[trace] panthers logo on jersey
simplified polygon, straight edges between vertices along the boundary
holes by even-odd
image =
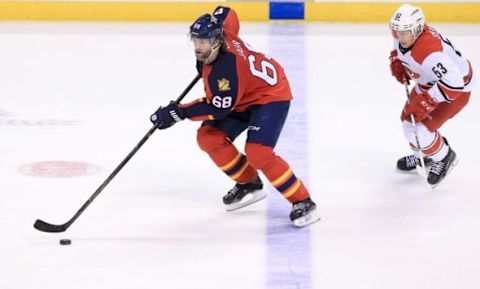
[[[232,88],[230,88],[230,83],[228,79],[223,78],[218,80],[217,79],[218,85],[218,90],[222,92],[227,91],[228,91]]]

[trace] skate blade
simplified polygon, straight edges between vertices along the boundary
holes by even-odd
[[[459,158],[457,156],[454,161],[452,163],[447,171],[447,172],[445,176],[439,183],[432,185],[431,184],[432,189],[437,188],[439,184],[443,182],[443,181],[455,167],[458,163],[459,162]]]
[[[231,212],[229,211],[234,211],[252,204],[257,202],[265,198],[266,198],[267,194],[263,190],[259,190],[252,193],[247,194],[241,201],[227,205],[226,206],[226,211]]]
[[[417,174],[421,176],[422,178],[427,179],[427,176],[426,169],[420,165],[421,166],[416,166],[416,170]]]
[[[294,225],[297,227],[304,227],[308,225],[316,222],[320,220],[321,219],[317,209],[315,209],[312,211],[307,215],[303,217],[297,219],[293,221]]]
[[[411,175],[420,174],[415,170],[417,169],[413,169],[409,171],[399,170],[401,169],[396,168],[396,170],[395,168],[396,172],[401,173],[399,174]],[[428,170],[428,167],[427,168]]]

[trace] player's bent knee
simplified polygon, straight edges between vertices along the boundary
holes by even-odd
[[[268,165],[275,158],[275,154],[272,148],[268,146],[256,143],[247,142],[245,149],[246,156],[248,161],[250,165],[257,169],[261,169]]]
[[[197,130],[197,142],[200,148],[207,153],[215,150],[223,146],[227,141],[225,133],[221,131],[216,128],[209,125],[204,125]]]
[[[410,122],[404,121],[403,126],[405,136],[408,141],[416,146],[417,136],[421,147],[429,146],[435,139],[437,134],[437,131],[432,131],[424,124],[420,122],[413,126]]]

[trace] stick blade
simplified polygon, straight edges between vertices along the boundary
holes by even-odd
[[[55,225],[47,223],[39,219],[37,219],[34,224],[34,228],[40,231],[44,232],[53,233],[57,233],[64,232],[67,228],[68,227],[64,224],[65,225]]]

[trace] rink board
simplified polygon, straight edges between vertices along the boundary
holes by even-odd
[[[279,19],[296,20],[303,20],[315,22],[346,22],[377,23],[388,22],[393,12],[402,3],[398,2],[291,2],[270,2],[266,1],[242,2],[149,2],[132,1],[130,2],[118,1],[0,1],[0,20],[57,21],[140,21],[145,22],[168,21],[191,21],[203,13],[212,11],[219,4],[233,7],[238,13],[241,21],[266,21]],[[429,22],[468,23],[480,23],[480,2],[424,2],[415,3],[424,9]]]

